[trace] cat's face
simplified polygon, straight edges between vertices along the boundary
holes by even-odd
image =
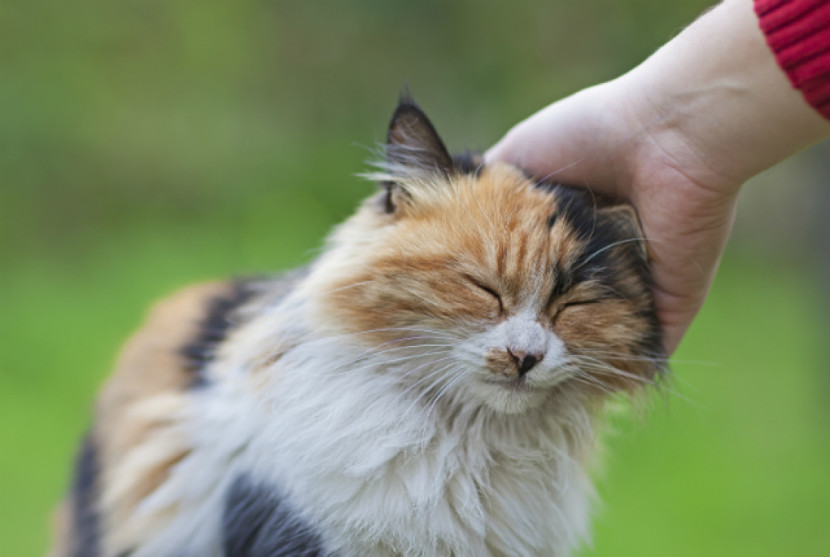
[[[329,319],[390,358],[389,373],[409,374],[401,380],[419,385],[431,396],[480,404],[504,413],[517,413],[539,405],[564,383],[598,393],[634,388],[652,379],[658,371],[662,347],[650,289],[646,256],[634,213],[628,206],[600,206],[588,190],[538,184],[506,164],[471,169],[449,157],[425,116],[412,104],[401,104],[390,127],[389,162],[380,178],[386,188],[340,229],[334,239],[335,272],[324,297]]]

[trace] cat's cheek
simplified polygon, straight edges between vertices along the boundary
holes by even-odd
[[[641,386],[655,374],[655,367],[651,361],[632,349],[639,343],[648,329],[648,324],[637,317],[633,308],[621,304],[617,306],[582,306],[564,310],[556,321],[554,329],[563,340],[569,353],[573,354],[578,366],[580,357],[588,361],[583,367],[583,372],[592,377],[590,381],[600,387],[601,391],[632,391]]]
[[[561,338],[569,349],[589,349],[598,350],[623,349],[635,340],[642,325],[633,316],[633,309],[626,304],[603,303],[565,308],[559,313],[554,322],[554,333]]]

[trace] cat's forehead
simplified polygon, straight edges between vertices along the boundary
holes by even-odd
[[[447,214],[455,212],[465,216],[467,220],[480,220],[507,219],[511,212],[521,209],[524,214],[531,212],[541,214],[546,208],[531,202],[532,196],[541,202],[545,196],[539,192],[534,192],[531,181],[514,169],[499,165],[494,167],[488,167],[476,173],[457,173],[450,176],[434,175],[425,180],[405,184],[404,188],[412,198],[411,206],[408,211],[408,216],[425,219],[446,218]]]
[[[442,178],[428,188],[413,188],[413,213],[415,226],[433,229],[449,241],[455,236],[478,236],[496,245],[514,241],[528,242],[534,239],[540,244],[559,243],[563,249],[572,250],[578,248],[593,228],[596,214],[589,192],[537,182],[512,166],[496,164],[473,172]]]

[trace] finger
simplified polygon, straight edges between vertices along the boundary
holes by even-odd
[[[676,175],[673,179],[668,175],[635,191],[632,201],[639,213],[644,233],[648,240],[655,291],[655,301],[660,319],[664,328],[666,349],[671,353],[677,346],[683,334],[700,308],[712,284],[725,244],[733,223],[737,196],[710,193]]]

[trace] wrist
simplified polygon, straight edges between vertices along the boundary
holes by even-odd
[[[636,148],[641,154],[661,149],[667,163],[673,164],[693,181],[726,194],[734,193],[745,180],[830,134],[830,124],[805,103],[778,66],[759,28],[751,0],[728,0],[713,8],[636,68],[620,78],[618,87],[629,100],[629,114],[641,131]]]
[[[752,174],[735,162],[734,153],[729,157],[730,147],[720,144],[716,133],[710,133],[707,128],[717,123],[706,104],[723,104],[723,99],[735,94],[734,91],[716,89],[690,90],[672,85],[664,89],[654,86],[654,80],[645,79],[638,72],[632,71],[611,83],[619,93],[619,109],[629,135],[618,140],[626,145],[621,151],[620,174],[627,174],[633,183],[643,178],[643,172],[655,167],[670,168],[690,182],[696,184],[709,193],[727,196],[736,196],[741,186]]]

